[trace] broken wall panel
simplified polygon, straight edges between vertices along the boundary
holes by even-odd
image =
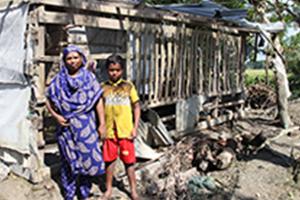
[[[126,31],[115,30],[87,27],[87,33],[88,45],[90,52],[90,54],[98,54],[105,53],[110,54],[115,53],[119,53],[123,54],[126,53],[126,44],[127,38]]]
[[[45,27],[45,55],[54,56],[59,56],[61,52],[61,42],[67,40],[67,34],[62,25],[56,25],[50,24],[46,26]]]

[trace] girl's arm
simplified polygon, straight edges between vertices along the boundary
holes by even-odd
[[[69,126],[69,124],[67,120],[61,115],[56,112],[53,108],[53,104],[48,100],[46,100],[46,106],[49,111],[51,114],[57,121],[60,125],[65,126]]]
[[[98,102],[96,106],[96,109],[99,121],[100,121],[100,124],[98,130],[100,138],[104,139],[106,134],[105,118],[104,105],[104,101],[102,97],[101,97]]]
[[[141,112],[139,101],[138,101],[134,103],[133,106],[134,122],[134,127],[132,131],[132,139],[136,138],[137,134],[138,126],[140,118]]]

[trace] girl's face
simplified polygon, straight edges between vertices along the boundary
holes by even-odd
[[[66,65],[70,74],[75,74],[79,69],[82,65],[82,60],[81,55],[77,52],[71,52],[66,56],[65,61]]]
[[[123,70],[120,64],[118,63],[111,63],[108,67],[108,75],[110,80],[114,82],[116,82],[121,78],[123,71]]]

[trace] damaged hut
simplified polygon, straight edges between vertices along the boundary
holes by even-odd
[[[136,86],[141,99],[143,111],[143,118],[140,131],[142,136],[141,140],[153,145],[167,145],[173,143],[173,139],[188,132],[206,128],[232,119],[243,113],[244,97],[244,69],[246,38],[250,33],[258,30],[236,24],[247,15],[245,10],[231,10],[208,1],[196,5],[162,6],[153,7],[142,3],[109,1],[49,0],[1,0],[0,5],[0,39],[2,60],[0,66],[0,89],[2,116],[0,127],[2,131],[0,138],[0,154],[1,160],[9,168],[16,163],[20,168],[37,169],[44,164],[40,157],[42,150],[38,150],[37,146],[48,145],[55,142],[53,124],[45,108],[45,90],[51,79],[59,69],[60,55],[61,49],[66,45],[71,43],[81,46],[88,55],[89,60],[97,61],[96,73],[100,81],[104,79],[106,75],[102,68],[104,60],[112,53],[120,53],[127,61],[126,78],[132,80]],[[32,175],[29,171],[25,176],[32,180]]]

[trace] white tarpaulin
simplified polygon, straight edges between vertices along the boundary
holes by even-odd
[[[26,55],[25,43],[24,39],[25,37],[26,21],[29,7],[28,3],[21,3],[20,5],[8,4],[7,6],[0,8],[0,54],[1,58],[0,67],[0,83],[20,84],[22,85],[26,84],[26,80],[23,74],[24,70],[25,57]]]
[[[25,57],[27,57],[25,45],[25,37],[26,23],[28,11],[29,3],[22,3],[18,5],[8,4],[7,6],[0,8],[0,53],[1,57],[0,68],[0,107],[1,111],[0,124],[0,147],[3,147],[15,150],[21,153],[29,153],[28,133],[29,128],[26,124],[27,119],[26,118],[29,112],[29,103],[31,90],[24,76],[24,68],[26,61]]]
[[[30,127],[26,118],[28,114],[28,107],[30,96],[31,91],[29,87],[23,88],[19,86],[17,89],[15,86],[0,84],[0,107],[1,111],[0,130],[1,134],[0,135],[0,147],[3,147],[16,150],[21,153],[28,154],[30,153],[30,147],[29,143],[31,134],[29,131]]]

